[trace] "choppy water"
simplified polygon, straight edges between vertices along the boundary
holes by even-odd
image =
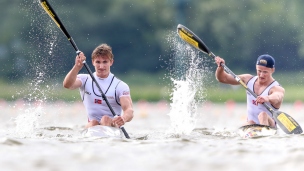
[[[0,106],[1,113],[0,136],[0,159],[1,171],[22,170],[64,171],[68,170],[79,171],[92,169],[97,170],[144,170],[148,171],[161,170],[210,170],[214,171],[241,170],[253,171],[258,170],[304,170],[304,135],[287,135],[280,131],[278,135],[254,139],[241,139],[235,132],[236,128],[243,123],[244,119],[245,104],[228,103],[224,105],[214,104],[207,102],[198,106],[198,110],[193,131],[187,134],[173,133],[170,117],[170,104],[165,102],[151,103],[141,102],[134,104],[135,116],[133,121],[124,126],[130,135],[132,139],[102,138],[83,138],[80,133],[86,123],[85,111],[81,103],[72,103],[32,104],[32,106],[25,105],[21,102],[10,103],[2,102]],[[288,104],[283,107],[283,111],[293,116],[300,124],[304,126],[303,105]],[[19,120],[24,120],[24,124]]]

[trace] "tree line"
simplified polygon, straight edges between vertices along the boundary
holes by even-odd
[[[278,0],[261,1],[251,0],[244,1],[234,0],[156,0],[152,1],[132,0],[125,1],[117,0],[108,1],[92,0],[86,2],[78,0],[70,1],[62,1],[48,0],[51,4],[80,49],[86,54],[89,64],[92,50],[101,43],[106,43],[113,47],[114,61],[113,72],[124,74],[133,71],[153,73],[163,71],[171,57],[171,46],[167,36],[178,36],[175,33],[177,24],[183,24],[196,33],[209,47],[215,54],[224,57],[229,67],[251,72],[255,70],[254,64],[257,57],[262,54],[269,54],[275,57],[277,70],[282,72],[301,70],[304,59],[304,34],[302,18],[304,1],[296,0],[292,1]],[[38,1],[29,1],[25,0],[21,2],[2,0],[0,6],[2,24],[0,26],[0,70],[2,79],[12,80],[28,78],[41,74],[50,78],[63,77],[70,69],[74,63],[75,52],[64,36],[39,5]]]

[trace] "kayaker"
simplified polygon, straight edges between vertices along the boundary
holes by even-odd
[[[275,71],[275,59],[271,56],[267,54],[259,56],[257,59],[256,66],[257,75],[255,76],[248,74],[242,74],[237,76],[247,85],[247,87],[255,93],[258,97],[256,98],[247,91],[247,125],[256,124],[266,125],[272,127],[276,127],[276,124],[271,114],[262,103],[267,103],[271,105],[275,110],[279,109],[283,101],[284,96],[285,92],[284,88],[274,79],[272,75]],[[221,67],[221,63],[225,64],[224,58],[216,57],[215,62],[218,66],[215,73],[215,77],[219,82],[232,85],[239,85],[240,83],[233,78],[233,76],[225,72],[223,67]]]
[[[92,61],[95,71],[93,74],[102,90],[106,96],[117,117],[113,117],[113,115],[106,103],[102,97],[101,94],[89,74],[79,74],[79,72],[83,66],[83,62],[86,58],[83,52],[76,56],[75,63],[72,68],[66,76],[63,82],[64,87],[71,90],[79,88],[81,97],[84,105],[86,109],[88,118],[88,122],[86,128],[98,125],[110,126],[115,127],[119,127],[132,120],[133,116],[133,106],[129,87],[127,84],[116,77],[111,73],[110,68],[113,64],[114,60],[114,56],[112,52],[112,48],[106,44],[101,44],[95,48],[91,55]]]

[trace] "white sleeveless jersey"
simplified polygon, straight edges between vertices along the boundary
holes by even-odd
[[[267,113],[271,118],[272,116],[272,115],[263,104],[260,104],[256,105],[255,103],[256,99],[251,93],[247,91],[247,115],[248,113],[247,121],[253,120],[256,124],[260,124],[258,118],[259,113],[263,112],[263,111]],[[280,85],[277,81],[273,81],[260,95],[257,96],[268,96],[269,94],[270,89],[275,86],[280,86]],[[254,92],[254,84],[256,81],[258,77],[256,76],[250,79],[247,84],[247,87]],[[273,107],[270,103],[267,102],[267,104]],[[274,110],[279,110],[275,108],[274,108]]]
[[[113,114],[106,103],[103,99],[99,90],[93,81],[89,74],[78,74],[77,77],[82,82],[82,86],[79,88],[81,97],[87,112],[88,118],[89,121],[96,120],[99,122],[104,115],[108,115],[109,117],[113,118]],[[125,96],[130,96],[130,90],[128,85],[114,76],[111,72],[108,77],[103,79],[96,76],[95,71],[93,74],[100,87],[107,98],[116,115],[121,115],[122,109],[120,103],[120,97]]]

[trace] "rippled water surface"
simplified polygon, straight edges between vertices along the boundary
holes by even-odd
[[[198,107],[198,113],[195,117],[195,124],[192,131],[186,134],[177,133],[173,127],[170,110],[170,105],[165,102],[152,103],[140,102],[134,104],[135,116],[132,122],[126,124],[125,127],[132,139],[82,137],[81,133],[86,123],[85,111],[81,103],[58,103],[25,105],[21,102],[9,103],[1,102],[0,153],[2,154],[0,158],[1,171],[18,170],[30,170],[61,171],[72,170],[79,171],[92,169],[97,170],[145,170],[149,171],[160,170],[210,170],[214,171],[243,170],[304,170],[304,140],[303,135],[286,135],[281,131],[275,136],[252,139],[243,139],[234,132],[244,121],[245,104],[228,104],[220,105],[206,102]],[[304,124],[303,107],[290,104],[284,106],[283,111],[291,115],[302,125]],[[180,125],[180,129],[190,130]]]

